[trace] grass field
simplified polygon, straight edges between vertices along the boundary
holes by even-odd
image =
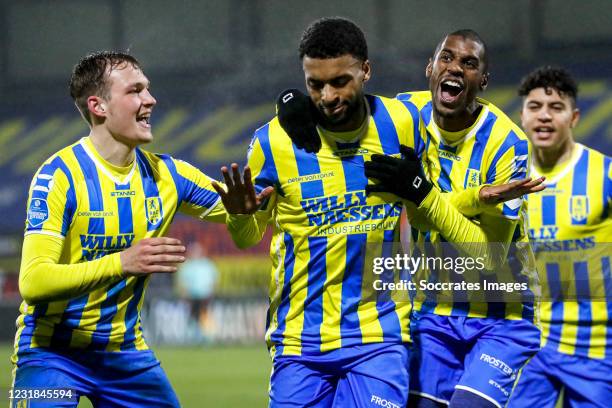
[[[187,408],[208,406],[231,407],[267,407],[267,392],[271,363],[264,344],[259,344],[254,346],[196,348],[181,348],[155,347],[154,349],[178,395],[182,406]],[[1,344],[0,353],[6,363],[0,374],[0,398],[4,398],[11,383],[11,367],[9,359],[12,349],[9,344]],[[83,399],[79,407],[92,407],[89,403]]]

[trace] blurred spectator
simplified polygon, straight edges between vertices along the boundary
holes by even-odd
[[[211,333],[213,328],[212,325],[213,321],[209,317],[208,312],[208,308],[210,301],[214,294],[216,284],[218,277],[218,272],[216,266],[210,259],[206,257],[206,252],[203,246],[196,241],[188,246],[186,255],[187,259],[181,266],[176,274],[176,289],[179,296],[190,304],[191,314],[189,333],[192,338],[203,341],[207,339],[207,333]]]

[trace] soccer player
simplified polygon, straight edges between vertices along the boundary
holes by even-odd
[[[322,117],[322,149],[316,154],[308,153],[294,146],[275,118],[257,130],[250,145],[243,185],[236,164],[232,165],[232,176],[223,168],[228,192],[217,189],[229,207],[249,190],[251,178],[258,192],[273,186],[276,192],[256,216],[231,215],[227,224],[237,244],[242,247],[253,245],[260,240],[268,223],[274,225],[271,249],[272,270],[266,339],[273,361],[273,369],[270,381],[270,407],[405,407],[408,398],[409,324],[410,302],[407,296],[403,299],[380,296],[371,288],[374,275],[363,269],[370,260],[366,254],[380,258],[399,238],[399,219],[403,205],[399,198],[391,195],[366,197],[368,181],[363,171],[364,162],[374,154],[400,154],[400,145],[414,146],[421,137],[418,131],[418,116],[413,116],[400,101],[366,94],[363,89],[371,74],[366,38],[360,28],[346,19],[330,18],[316,21],[306,29],[301,39],[299,50],[308,90]]]
[[[178,239],[164,237],[175,214],[179,211],[207,220],[225,222],[226,215],[218,195],[211,187],[211,179],[189,164],[164,155],[151,154],[138,147],[152,140],[151,115],[156,102],[149,89],[149,82],[135,57],[124,53],[101,52],[85,56],[74,68],[70,82],[70,92],[79,111],[90,127],[89,135],[51,156],[34,175],[30,189],[19,283],[23,299],[17,324],[14,354],[14,407],[24,403],[18,395],[33,397],[28,406],[49,406],[47,399],[61,395],[65,399],[53,401],[52,406],[76,407],[80,396],[86,395],[96,406],[177,407],[179,402],[159,362],[143,339],[140,312],[147,283],[152,273],[173,273],[184,259],[185,248]]]
[[[521,113],[522,125],[534,148],[533,173],[547,176],[547,190],[529,197],[529,234],[535,244],[538,269],[547,296],[541,307],[542,335],[542,348],[522,371],[510,402],[510,407],[554,407],[563,389],[563,407],[608,407],[612,398],[612,330],[610,323],[612,316],[612,279],[610,273],[612,222],[610,211],[612,196],[612,161],[610,157],[574,141],[573,128],[577,125],[580,115],[576,102],[578,89],[575,81],[565,69],[547,66],[536,69],[523,78],[518,94],[524,98]],[[560,257],[569,255],[571,261],[563,261]],[[606,298],[597,295],[605,291]]]
[[[476,96],[488,86],[488,61],[486,45],[473,30],[461,30],[449,34],[439,43],[426,69],[430,91],[402,93],[396,97],[408,107],[417,108],[426,130],[425,148],[420,153],[427,164],[429,180],[435,185],[416,210],[408,212],[412,225],[420,228],[419,241],[501,243],[509,253],[502,254],[501,259],[510,261],[494,263],[502,270],[512,267],[518,280],[527,283],[524,302],[513,303],[493,302],[484,303],[459,301],[453,303],[416,299],[411,328],[415,349],[411,366],[411,392],[419,398],[411,398],[411,406],[494,407],[506,404],[518,371],[539,347],[539,331],[536,325],[535,297],[532,291],[537,291],[537,278],[526,232],[526,204],[520,196],[496,206],[481,206],[483,186],[525,183],[532,183],[528,189],[542,181],[529,182],[527,178],[529,150],[527,137],[507,116],[491,103]],[[314,124],[318,119],[306,110],[287,109],[292,100],[279,102],[279,115],[297,142],[308,140],[307,148],[315,151],[318,146],[318,137],[301,117],[305,115]],[[399,166],[396,158],[377,159],[366,165],[366,175],[377,180],[384,179],[380,191],[390,191],[405,178],[407,166]],[[452,212],[455,208],[446,206],[445,195],[451,204],[475,219],[467,222]],[[453,218],[450,229],[441,230],[449,224],[431,219]],[[431,222],[422,223],[422,216]]]

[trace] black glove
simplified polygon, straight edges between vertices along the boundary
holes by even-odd
[[[399,197],[413,202],[418,206],[432,189],[433,185],[428,180],[425,175],[419,158],[413,149],[401,144],[400,149],[403,158],[397,158],[379,154],[373,154],[370,161],[364,163],[366,177],[378,180],[379,184],[366,185],[366,194],[381,192],[385,192],[394,194]]]
[[[283,129],[289,136],[297,147],[305,150],[310,153],[315,153],[319,151],[321,147],[321,140],[316,128],[316,119],[317,117],[316,108],[309,96],[296,89],[286,89],[278,96],[276,104],[279,123]]]

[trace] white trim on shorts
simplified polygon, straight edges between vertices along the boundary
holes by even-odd
[[[434,401],[448,406],[450,404],[448,400],[441,399],[429,394],[417,391],[409,391],[409,394],[417,395]]]
[[[483,398],[492,403],[497,407],[502,408],[498,401],[497,401],[493,398],[483,393],[482,392],[467,386],[463,385],[457,385],[456,384],[455,389],[461,389],[475,394]]]

